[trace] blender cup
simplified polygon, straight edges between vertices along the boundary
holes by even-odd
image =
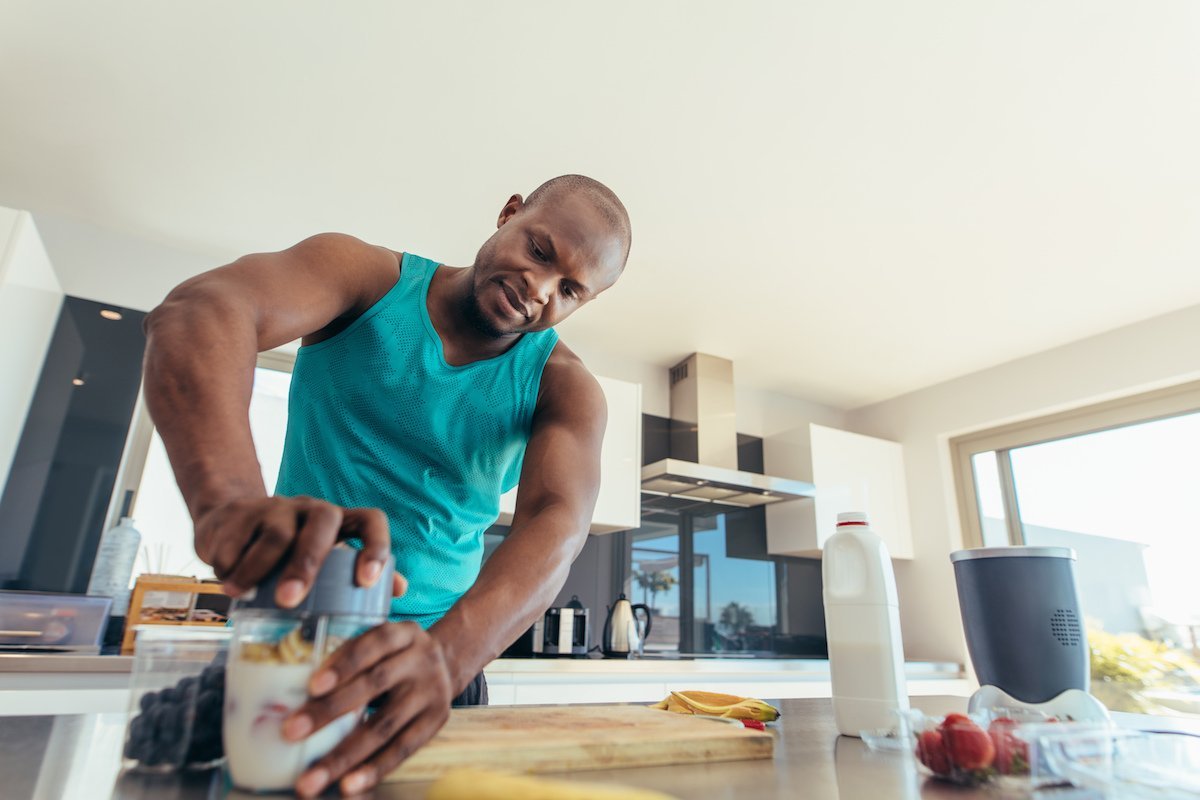
[[[308,680],[325,659],[344,642],[386,621],[390,603],[393,563],[390,557],[380,578],[372,588],[355,585],[354,568],[359,551],[340,546],[329,553],[308,595],[297,608],[281,609],[274,602],[277,575],[269,576],[248,599],[237,601],[231,614],[233,633],[227,664],[223,738],[230,778],[237,787],[253,791],[289,790],[305,769],[336,746],[352,729],[362,716],[362,709],[346,714],[297,743],[282,737],[282,721],[306,701]]]

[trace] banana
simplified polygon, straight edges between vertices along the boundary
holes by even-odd
[[[549,779],[470,768],[459,768],[447,772],[430,787],[425,800],[675,800],[672,796],[653,791],[624,786]]]
[[[671,692],[669,696],[650,707],[677,713],[696,714],[738,719],[748,719],[771,723],[780,717],[780,713],[778,709],[760,700],[711,692],[689,691],[687,692]]]

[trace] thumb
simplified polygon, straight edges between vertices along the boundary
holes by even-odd
[[[406,593],[408,586],[408,582],[404,576],[397,572],[393,572],[392,585],[393,583],[393,597],[401,597]]]

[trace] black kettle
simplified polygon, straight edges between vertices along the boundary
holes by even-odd
[[[645,604],[631,604],[623,592],[608,610],[603,632],[601,646],[605,657],[627,658],[632,654],[641,654],[647,637],[651,629],[651,611]],[[644,628],[639,624],[643,621],[638,618],[635,612],[640,609],[645,612]]]

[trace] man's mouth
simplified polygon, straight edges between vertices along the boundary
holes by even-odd
[[[531,318],[527,305],[521,301],[520,297],[512,288],[502,281],[497,281],[501,289],[502,308],[509,316],[520,317],[527,321]]]

